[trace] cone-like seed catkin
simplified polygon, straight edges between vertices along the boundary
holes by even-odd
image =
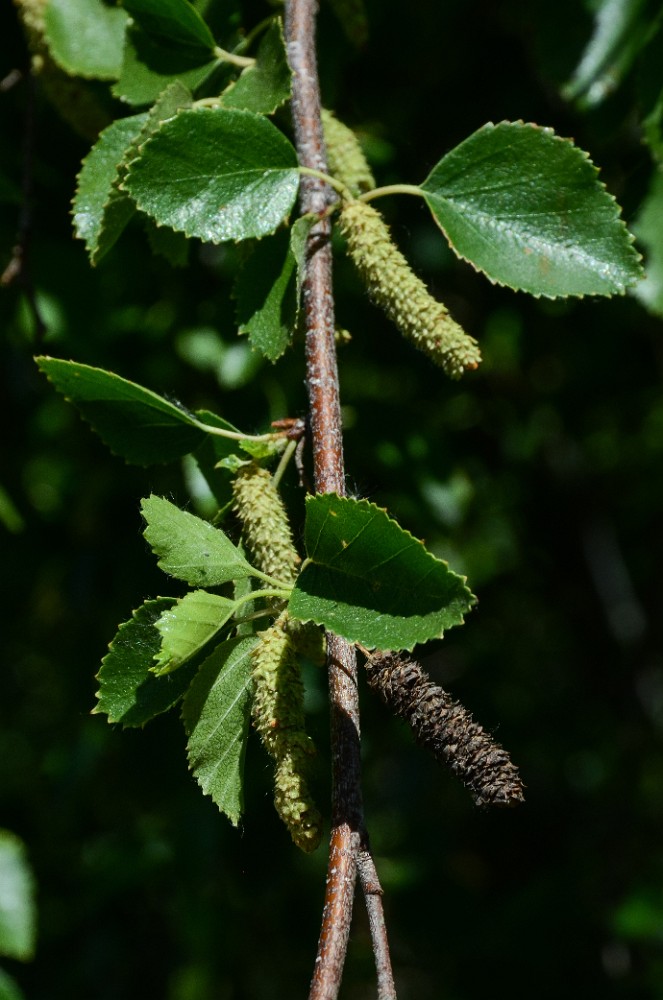
[[[394,244],[387,226],[380,215],[372,206],[360,201],[345,202],[340,213],[339,222],[341,230],[347,241],[350,255],[364,281],[371,296],[407,338],[423,351],[452,378],[457,379],[467,370],[476,369],[481,359],[478,344],[452,319],[444,305],[431,296],[423,282],[414,274],[407,261]]]
[[[466,786],[478,806],[512,806],[524,801],[524,787],[517,769],[506,752],[473,718],[467,710],[431,681],[419,663],[405,656],[378,652],[367,659],[366,666],[369,686],[378,692],[394,713],[410,724],[417,742],[425,748],[439,761],[443,761]]]
[[[330,174],[346,186],[355,196],[375,188],[375,181],[355,133],[330,111],[322,108],[322,122],[327,155],[327,160]]]
[[[235,508],[243,523],[244,540],[256,567],[264,573],[286,583],[293,583],[297,576],[301,559],[295,548],[286,510],[269,472],[253,462],[241,468],[233,482],[233,493],[235,500]]]
[[[296,656],[296,651],[286,627],[287,618],[285,612],[270,628],[260,634],[260,640],[252,652],[252,674],[254,685],[253,720],[264,746],[275,761],[275,808],[288,829],[295,844],[305,852],[311,852],[319,845],[322,832],[322,819],[308,789],[304,774],[308,758],[315,754],[314,743],[304,730],[303,686]]]

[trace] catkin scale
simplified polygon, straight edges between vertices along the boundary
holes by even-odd
[[[438,760],[444,762],[468,789],[478,806],[512,806],[524,801],[524,787],[517,769],[504,749],[476,722],[465,708],[440,687],[432,682],[419,663],[407,657],[389,653],[377,653],[367,659],[366,669],[369,686],[376,691],[395,714],[409,723],[417,742],[426,749]]]
[[[349,254],[363,279],[371,296],[407,338],[417,347],[423,351],[452,378],[457,379],[467,370],[476,369],[481,359],[478,344],[452,319],[444,305],[431,296],[423,282],[414,274],[407,261],[394,244],[388,227],[380,214],[370,205],[360,201],[347,201],[342,207],[339,217],[340,229],[347,241]]]
[[[255,692],[252,711],[254,724],[266,749],[275,761],[275,806],[296,845],[305,852],[311,852],[318,846],[322,833],[322,818],[309,792],[304,773],[308,759],[315,754],[314,743],[304,730],[303,686],[296,655],[296,650],[287,628],[287,617],[284,612],[270,628],[259,634],[259,641],[252,653],[252,674]]]
[[[346,186],[355,196],[375,188],[375,181],[360,144],[354,132],[327,109],[322,109],[321,114],[328,166],[330,174]]]
[[[295,582],[301,560],[295,548],[286,510],[269,471],[252,462],[240,468],[232,483],[236,510],[242,520],[244,540],[256,567],[266,574],[287,583]]]

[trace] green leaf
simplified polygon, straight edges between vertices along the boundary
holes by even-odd
[[[124,185],[141,209],[161,224],[213,243],[263,236],[274,231],[291,209],[296,196],[299,178],[296,154],[290,142],[265,117],[245,111],[200,108],[184,111],[167,123],[144,146],[141,157],[131,164]]]
[[[221,596],[209,593],[203,590],[196,590],[188,593],[171,608],[164,611],[155,624],[161,638],[161,647],[155,655],[152,670],[157,677],[177,670],[187,662],[197,659],[232,616],[237,608],[237,603]]]
[[[591,107],[600,103],[615,90],[641,51],[651,30],[660,6],[657,0],[655,6],[648,0],[604,0],[599,5],[596,15],[594,32],[570,80],[563,89],[563,96],[568,100],[580,99],[583,107]]]
[[[164,498],[152,496],[141,502],[142,513],[147,523],[144,535],[153,552],[159,557],[158,565],[164,572],[193,586],[213,587],[232,580],[253,575],[254,571],[237,548],[224,533],[207,522],[179,508]]]
[[[127,30],[122,68],[118,81],[111,89],[115,96],[132,105],[143,105],[152,103],[170,83],[178,81],[194,92],[219,66],[219,60],[215,57],[210,58],[208,51],[198,48],[184,48],[151,37],[134,25]]]
[[[140,465],[161,464],[175,460],[192,451],[204,440],[206,433],[189,413],[149,390],[104,370],[68,361],[46,357],[37,357],[35,361],[60,393],[72,402],[113,453],[132,463]]]
[[[0,828],[0,954],[25,961],[33,957],[36,937],[36,908],[34,879],[28,862],[24,844],[17,836],[6,830]]]
[[[317,220],[314,215],[309,214],[298,217],[290,228],[290,249],[296,263],[296,305],[298,318],[302,294],[302,286],[306,270],[306,261],[308,238],[312,227]]]
[[[289,614],[302,621],[313,621],[350,640],[386,650],[410,650],[418,643],[441,637],[446,629],[462,623],[464,614],[475,602],[463,578],[452,572],[445,563],[428,552],[420,541],[404,530],[382,509],[367,501],[342,498],[332,493],[306,498],[305,542],[308,557],[293,589],[289,604]]]
[[[127,16],[124,10],[99,0],[48,0],[45,6],[45,35],[50,54],[56,63],[68,74],[91,79],[114,80],[119,76],[122,63],[124,39]]]
[[[237,826],[243,810],[243,778],[245,751],[249,727],[252,696],[251,665],[250,654],[257,641],[255,635],[243,638],[231,639],[218,646],[202,665],[188,692],[183,705],[183,719],[188,737],[187,751],[190,768],[205,794],[210,795],[220,810]]]
[[[485,125],[448,154],[436,166],[420,188],[433,215],[455,251],[494,281],[541,297],[621,293],[640,278],[642,271],[629,233],[620,218],[618,206],[598,180],[598,171],[585,153],[550,130],[530,124],[505,122]]]
[[[251,344],[271,361],[277,360],[289,346],[294,329],[296,314],[296,292],[295,259],[290,249],[290,239],[287,231],[283,230],[268,239],[258,242],[244,262],[238,275],[234,290],[236,302],[236,317],[240,333],[247,333]]]
[[[258,48],[255,65],[246,68],[235,82],[231,83],[221,95],[221,102],[224,107],[242,109],[266,115],[270,115],[290,98],[292,77],[286,53],[281,20],[277,18],[265,33]]]
[[[124,192],[117,191],[114,186],[125,154],[141,131],[147,120],[145,113],[115,121],[103,131],[85,159],[77,178],[77,185],[73,203],[73,221],[76,235],[84,241],[93,264],[97,263],[114,244],[121,234],[136,209],[132,201]]]
[[[641,206],[633,227],[636,235],[646,250],[646,275],[643,281],[639,283],[635,290],[635,295],[649,311],[656,315],[663,317],[663,175],[660,170],[655,170],[650,189]]]
[[[214,38],[204,20],[188,0],[123,0],[123,6],[146,33],[180,46],[206,50],[209,56],[215,47]]]
[[[109,723],[119,722],[124,727],[142,727],[154,717],[167,711],[181,699],[195,672],[195,665],[185,667],[172,676],[159,677],[153,672],[154,660],[161,647],[161,636],[155,626],[161,615],[177,603],[175,598],[162,597],[146,602],[134,612],[132,618],[120,626],[101,665],[97,678],[99,682],[98,703],[92,713],[107,715]]]
[[[21,990],[14,978],[8,975],[4,970],[0,968],[0,1000],[24,1000],[25,995]]]

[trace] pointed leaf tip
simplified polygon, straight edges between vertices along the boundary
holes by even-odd
[[[447,564],[426,550],[422,542],[403,529],[384,510],[369,502],[326,494],[307,498],[305,536],[308,560],[296,582],[289,604],[290,615],[304,621],[313,621],[350,640],[386,650],[410,650],[418,643],[441,637],[448,628],[460,624],[475,600],[462,578],[450,570]]]
[[[420,187],[435,220],[457,254],[485,273],[492,282],[546,297],[622,294],[642,277],[640,257],[632,245],[633,238],[620,217],[618,205],[598,177],[598,171],[586,153],[548,128],[521,122],[488,123],[443,157]]]

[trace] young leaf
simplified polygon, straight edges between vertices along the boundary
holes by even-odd
[[[131,25],[127,30],[122,68],[118,81],[112,86],[112,94],[131,105],[143,105],[152,103],[171,82],[178,81],[194,92],[220,64],[216,57],[211,57],[206,49],[176,46],[176,44],[151,37],[136,25]]]
[[[204,440],[206,433],[189,413],[151,391],[111,373],[89,366],[48,357],[37,357],[35,361],[60,393],[72,402],[112,452],[129,462],[140,465],[161,464],[172,461],[194,450]]]
[[[34,953],[36,933],[36,907],[34,878],[26,857],[26,852],[23,842],[11,832],[0,829],[0,954],[24,961],[31,959]]]
[[[187,582],[193,586],[212,587],[236,579],[251,576],[254,572],[239,550],[224,533],[207,522],[179,508],[165,499],[152,495],[141,502],[142,513],[147,523],[144,535],[153,552],[159,557],[158,565],[165,573]]]
[[[237,605],[235,601],[201,590],[196,590],[188,593],[171,608],[164,611],[155,624],[161,638],[161,647],[154,657],[152,668],[155,675],[159,676],[176,671],[183,665],[201,654],[235,612]]]
[[[101,0],[49,0],[45,5],[45,34],[50,53],[56,63],[68,74],[90,79],[115,80],[120,74],[127,14],[122,8],[105,3]]]
[[[277,18],[265,33],[258,48],[255,64],[245,69],[237,80],[230,84],[221,95],[221,102],[224,107],[242,109],[265,115],[270,115],[290,98],[292,76],[287,59],[281,21]]]
[[[452,572],[445,563],[428,552],[420,541],[404,530],[381,509],[369,502],[327,494],[306,498],[305,542],[308,558],[294,586],[288,608],[290,615],[302,621],[313,621],[350,640],[385,650],[410,650],[418,643],[441,637],[448,628],[462,623],[464,614],[475,602],[463,578]]]
[[[142,210],[161,224],[212,243],[263,236],[274,231],[291,209],[297,192],[299,178],[295,150],[283,134],[263,116],[244,111],[200,108],[183,112],[167,123],[144,146],[140,158],[131,163],[124,185]]]
[[[424,198],[455,252],[487,275],[491,281],[547,297],[620,294],[640,279],[642,271],[631,238],[619,215],[618,206],[599,181],[596,168],[585,153],[549,130],[530,124],[505,122],[485,125],[448,154],[437,165],[421,186]]]
[[[215,47],[215,42],[209,28],[195,8],[188,0],[123,0],[123,6],[146,33],[180,46],[206,50],[208,56]]]
[[[248,334],[251,344],[270,360],[275,361],[284,353],[291,341],[296,315],[296,296],[295,259],[291,251],[288,232],[284,230],[257,243],[243,264],[236,280],[234,294],[237,303],[236,316],[240,332]]]
[[[116,120],[101,133],[97,141],[84,160],[77,178],[77,185],[73,203],[73,221],[76,235],[84,241],[93,264],[97,263],[114,244],[121,234],[135,210],[135,206],[126,193],[117,191],[114,187],[123,158],[147,121],[147,113]]]
[[[154,659],[161,646],[161,636],[155,626],[161,615],[176,604],[176,598],[158,598],[147,602],[135,611],[131,619],[121,625],[104,658],[98,676],[99,686],[97,706],[93,710],[93,714],[106,714],[110,723],[119,722],[125,727],[141,727],[156,716],[168,710],[181,698],[192,678],[195,668],[187,666],[173,676],[158,677],[153,673]]]
[[[203,790],[235,826],[243,813],[243,775],[246,743],[250,721],[252,692],[250,655],[258,640],[254,635],[242,638],[230,639],[218,646],[202,665],[190,687],[183,704],[182,716],[188,737],[187,751],[190,769]]]

